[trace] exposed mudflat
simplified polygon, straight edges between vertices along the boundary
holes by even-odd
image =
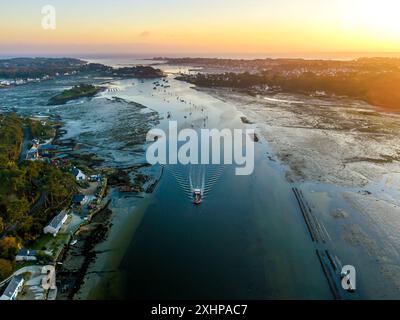
[[[49,108],[46,104],[48,98],[77,82],[73,79],[5,91],[0,100],[0,107],[5,110],[16,110],[23,115],[59,115],[64,124],[59,143],[64,145],[70,154],[83,165],[113,176],[110,182],[110,202],[106,220],[97,221],[106,228],[83,230],[64,262],[65,276],[73,275],[66,287],[60,286],[61,296],[82,299],[129,298],[178,298],[330,299],[332,277],[327,277],[320,265],[330,257],[340,266],[347,264],[356,266],[358,292],[345,298],[400,298],[400,240],[398,230],[400,226],[398,148],[399,116],[380,113],[364,103],[340,99],[321,99],[298,95],[275,95],[255,97],[227,90],[194,90],[190,84],[175,80],[170,74],[167,87],[155,89],[152,81],[119,80],[108,83],[110,89],[91,100],[84,99]],[[158,166],[146,166],[143,140],[146,132],[152,127],[167,128],[169,113],[182,127],[233,128],[256,127],[255,170],[253,176],[237,177],[232,166],[225,168],[216,179],[211,168],[206,168],[212,188],[201,207],[194,207],[184,191],[181,177],[191,176],[187,166],[163,170]],[[335,280],[340,288],[340,269]],[[310,238],[311,231],[318,239],[318,243]]]
[[[379,113],[364,103],[345,100],[326,100],[312,98],[305,96],[296,96],[280,94],[273,97],[260,97],[256,98],[243,94],[225,90],[207,90],[234,104],[247,117],[249,121],[257,123],[257,128],[275,151],[280,160],[291,167],[288,178],[293,181],[303,181],[310,180],[346,186],[365,186],[373,182],[378,182],[385,173],[394,172],[400,172],[400,139],[398,133],[400,129],[400,115]]]
[[[198,89],[207,92],[236,106],[249,123],[254,123],[257,131],[268,143],[274,153],[266,155],[270,161],[279,161],[287,166],[286,177],[288,181],[301,187],[309,201],[326,227],[332,239],[331,248],[345,264],[353,264],[365,274],[364,291],[366,296],[377,298],[394,298],[400,293],[400,161],[400,115],[379,112],[365,103],[343,99],[320,99],[308,96],[279,94],[272,96],[262,96],[254,97],[227,89]],[[388,283],[391,289],[385,288],[383,283]]]

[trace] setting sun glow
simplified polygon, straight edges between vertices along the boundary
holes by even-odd
[[[93,2],[56,0],[50,1],[57,11],[57,29],[50,31],[41,29],[41,7],[45,4],[34,1],[28,3],[18,0],[11,3],[1,2],[0,7],[0,53],[10,52],[21,53],[27,50],[32,53],[50,52],[58,54],[73,52],[92,53],[151,53],[155,54],[172,53],[183,54],[188,53],[211,54],[215,53],[250,54],[303,52],[380,52],[391,53],[400,52],[400,2],[395,0],[302,0],[288,1],[266,0],[196,1],[160,0],[151,2],[122,0],[117,2],[104,0]]]

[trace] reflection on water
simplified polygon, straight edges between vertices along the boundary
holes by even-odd
[[[256,169],[253,175],[244,177],[235,176],[235,165],[165,165],[163,177],[158,187],[141,208],[118,218],[124,221],[113,227],[112,236],[98,248],[121,247],[122,242],[124,248],[101,258],[107,266],[107,270],[117,270],[111,274],[104,274],[96,281],[87,281],[87,286],[95,287],[85,295],[94,298],[321,298],[331,298],[330,292],[295,202],[291,194],[290,186],[285,180],[283,168],[266,160],[267,145],[259,143],[256,147]],[[168,120],[178,121],[178,130],[185,128],[221,128],[239,129],[244,127],[239,115],[232,106],[205,93],[191,89],[187,83],[176,81],[168,77],[170,88],[155,89],[152,81],[116,81],[112,83],[121,90],[102,94],[106,97],[112,95],[147,106],[160,114],[161,120],[157,127],[168,131]],[[196,187],[203,190],[205,199],[200,206],[193,205],[193,191]],[[92,267],[97,270],[102,268],[100,262]],[[132,225],[136,226],[132,232]]]
[[[229,165],[166,166],[162,180],[153,194],[142,199],[127,197],[113,190],[112,197],[113,225],[107,240],[96,248],[99,253],[95,262],[90,266],[83,286],[77,297],[82,298],[316,298],[332,298],[289,185],[285,180],[284,171],[278,164],[269,162],[266,156],[268,149],[264,143],[257,143],[256,147],[255,172],[250,176],[240,177],[235,175],[235,166]],[[135,143],[138,126],[156,126],[168,131],[168,120],[178,121],[178,131],[182,128],[244,128],[240,115],[232,106],[203,92],[193,90],[189,84],[174,80],[170,75],[168,88],[154,88],[153,81],[123,80],[114,81],[108,85],[119,90],[105,91],[95,99],[75,101],[63,106],[46,107],[47,98],[78,81],[89,81],[94,79],[73,79],[19,88],[1,97],[0,103],[10,105],[17,103],[20,113],[60,114],[68,131],[65,137],[75,139],[83,152],[93,152],[105,159],[104,165],[124,167],[144,161],[144,147]],[[194,187],[204,190],[205,200],[199,207],[188,200]],[[31,98],[31,105],[21,102],[17,97]],[[154,117],[156,111],[160,119]]]
[[[266,156],[273,153],[263,140],[255,146],[255,171],[251,176],[235,176],[235,165],[179,165],[153,166],[149,171],[165,173],[154,193],[142,199],[113,190],[110,208],[113,212],[112,226],[108,239],[96,247],[99,256],[89,269],[78,298],[209,298],[234,299],[301,298],[331,299],[332,295],[315,252],[318,248],[311,240],[290,184],[285,179],[286,168]],[[244,128],[240,115],[231,105],[204,92],[192,89],[189,84],[174,80],[170,74],[167,87],[154,88],[153,80],[117,80],[107,84],[112,90],[105,91],[91,101],[84,99],[61,106],[46,107],[48,99],[55,94],[79,82],[102,83],[111,80],[73,77],[0,91],[0,110],[15,110],[24,115],[60,115],[68,132],[64,138],[76,140],[81,153],[93,152],[105,160],[102,166],[126,168],[145,161],[145,145],[140,143],[146,131],[154,126],[168,131],[168,120],[178,121],[178,130],[184,128]],[[303,187],[305,196],[312,204],[321,222],[327,225],[334,241],[329,246],[342,257],[361,263],[376,277],[372,280],[360,273],[360,291],[354,297],[372,296],[373,292],[363,289],[371,282],[370,288],[378,288],[379,276],[373,261],[367,261],[362,254],[354,254],[355,250],[340,239],[341,225],[331,223],[330,211],[343,204],[342,189],[306,183]],[[192,204],[193,191],[196,187],[202,189],[205,200],[199,207]]]

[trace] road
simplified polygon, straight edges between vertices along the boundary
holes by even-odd
[[[23,139],[20,156],[19,158],[18,165],[21,165],[22,163],[26,158],[27,153],[30,148],[31,138],[30,128],[28,126],[24,125],[23,128]]]

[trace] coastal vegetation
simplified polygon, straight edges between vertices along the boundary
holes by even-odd
[[[113,75],[116,76],[132,78],[140,78],[147,79],[160,78],[165,76],[162,70],[154,68],[150,66],[136,66],[132,67],[126,67],[115,69],[113,71]]]
[[[47,121],[42,122],[34,120],[28,119],[26,121],[30,131],[30,135],[38,139],[46,140],[51,138],[55,136],[55,131],[54,124]]]
[[[61,93],[53,97],[49,100],[48,105],[58,105],[67,103],[68,101],[77,99],[85,97],[92,97],[103,90],[104,90],[102,87],[90,85],[91,84],[79,84],[69,89],[65,90]]]
[[[14,114],[0,116],[0,207],[0,279],[7,277],[14,267],[14,258],[19,249],[32,244],[42,232],[43,228],[50,219],[68,204],[73,194],[76,190],[75,178],[69,172],[64,172],[42,161],[25,161],[18,166],[18,160],[23,138],[23,126],[25,121]],[[42,133],[48,130],[38,121],[34,127],[35,131]]]
[[[400,111],[400,59],[388,58],[372,58],[352,61],[316,61],[282,59],[274,60],[270,59],[245,61],[237,60],[202,59],[196,62],[205,68],[213,67],[221,70],[225,67],[236,72],[210,73],[199,73],[195,75],[182,75],[178,78],[200,86],[211,87],[226,87],[246,90],[251,93],[267,93],[286,92],[324,95],[325,96],[343,96],[364,101],[378,107],[393,111]],[[246,68],[252,71],[242,71]]]
[[[79,59],[67,58],[12,58],[10,59],[4,59],[0,60],[0,78],[8,79],[23,78],[32,78],[48,76],[53,76],[57,74],[62,74],[78,70],[85,62]]]
[[[0,168],[4,168],[9,166],[16,162],[19,156],[23,138],[22,121],[15,113],[11,113],[10,115],[4,116],[0,114]]]
[[[111,75],[116,77],[127,78],[137,78],[150,79],[164,77],[164,73],[159,69],[156,69],[149,66],[144,66],[126,67],[115,69],[99,64],[87,64],[82,67],[82,70],[89,72],[96,72],[101,75]],[[48,101],[48,105],[58,105],[65,104],[69,101],[86,97],[91,98],[100,92],[105,89],[99,86],[95,86],[90,84],[78,84],[73,87],[62,92],[53,97]]]
[[[88,63],[80,59],[64,58],[13,58],[9,59],[0,59],[0,80],[7,80],[8,85],[20,84],[15,80],[25,80],[21,84],[28,82],[27,80],[34,81],[39,81],[61,76],[66,76],[78,74],[96,74],[100,76],[112,76],[126,78],[139,78],[148,79],[164,77],[164,73],[159,69],[154,68],[150,66],[139,66],[115,68],[98,63]],[[7,84],[0,84],[0,88],[7,87]]]

